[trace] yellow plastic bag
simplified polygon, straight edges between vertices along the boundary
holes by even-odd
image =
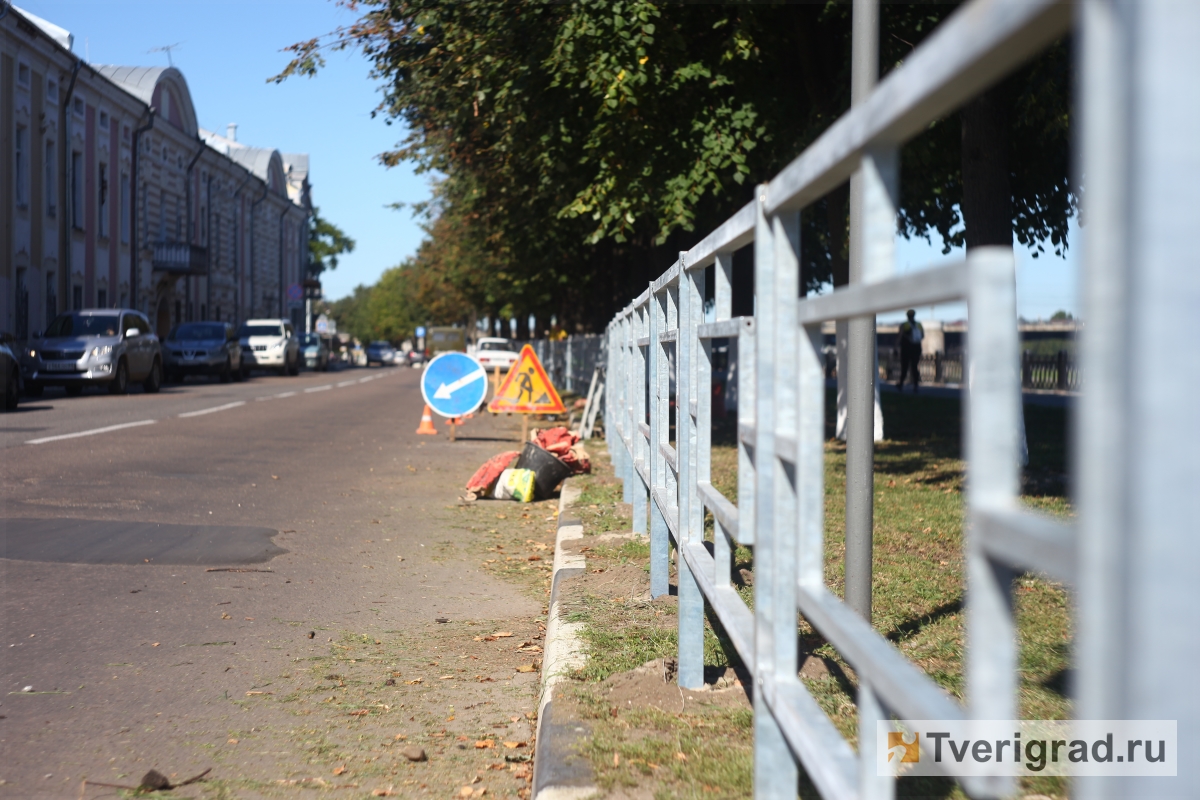
[[[534,498],[535,488],[535,474],[533,470],[523,469],[506,469],[501,474],[497,481],[493,496],[497,500],[514,500],[525,503],[531,502]]]

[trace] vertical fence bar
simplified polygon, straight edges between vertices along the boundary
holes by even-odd
[[[1017,718],[1017,664],[1016,631],[1012,598],[1013,569],[988,557],[975,533],[981,511],[1007,511],[1016,507],[1019,487],[1020,431],[1020,375],[1013,252],[1009,248],[981,247],[973,249],[968,257],[971,268],[968,307],[971,323],[971,336],[968,354],[971,377],[964,434],[968,467],[968,525],[966,533],[967,623],[966,677],[968,710],[973,719],[1013,719]],[[966,782],[973,794],[980,797],[1000,797],[1012,792],[1012,778],[995,776]]]
[[[703,321],[703,272],[687,270],[686,252],[679,254],[679,319],[676,352],[677,395],[676,402],[676,439],[679,470],[679,524],[677,570],[679,599],[678,620],[679,631],[678,684],[686,689],[703,687],[704,649],[704,597],[682,552],[695,542],[703,542],[703,513],[696,484],[699,465],[697,420],[695,414],[703,388],[699,383],[697,326]]]
[[[1179,771],[1170,783],[1149,776],[1082,780],[1077,783],[1082,798],[1200,796],[1200,775],[1188,757],[1200,735],[1200,697],[1192,686],[1200,651],[1200,594],[1194,586],[1200,563],[1195,521],[1200,517],[1200,431],[1196,411],[1198,357],[1190,342],[1200,296],[1194,241],[1200,218],[1200,160],[1194,144],[1200,119],[1200,49],[1200,6],[1157,0],[1083,4],[1083,174],[1088,182],[1084,272],[1086,327],[1080,335],[1080,355],[1087,384],[1081,398],[1074,460],[1080,487],[1079,712],[1081,719],[1177,719]]]
[[[632,379],[630,374],[631,362],[630,342],[632,335],[631,309],[627,308],[622,314],[620,352],[620,372],[618,378],[620,389],[620,414],[622,438],[622,462],[623,502],[632,505],[634,497],[634,484],[636,477],[633,465],[633,456],[631,451],[632,435],[630,428],[633,416],[631,407],[632,397]]]
[[[722,321],[732,318],[732,271],[733,253],[716,253],[714,267],[714,321]],[[714,584],[719,587],[729,587],[733,566],[733,555],[731,538],[735,532],[726,530],[714,516],[713,554],[714,558]],[[704,407],[704,417],[699,421],[701,434],[704,438],[702,446],[705,456],[700,479],[711,482],[712,424],[712,394],[710,389],[708,402]],[[712,340],[705,340],[702,364],[706,376],[701,378],[702,385],[712,385]],[[729,373],[727,361],[725,390],[722,397],[727,397],[729,390]],[[736,339],[731,339],[727,352],[731,352],[736,343]],[[739,527],[746,523],[739,517]]]
[[[847,324],[846,360],[838,365],[839,375],[845,369],[846,404],[845,587],[846,603],[870,623],[871,619],[874,475],[873,465],[874,445],[875,384],[877,379],[875,322],[873,316],[850,319]],[[878,78],[878,0],[854,0],[852,28],[852,72],[851,105],[858,105],[866,99]],[[850,223],[849,278],[851,283],[862,282],[867,275],[864,247],[864,204],[866,191],[864,170],[860,168],[850,179]]]
[[[646,359],[648,349],[644,349],[637,340],[647,335],[649,303],[634,308],[633,316],[635,323],[632,337],[633,385],[633,397],[634,417],[631,427],[634,444],[634,499],[632,511],[632,529],[634,533],[645,534],[647,530],[649,487],[641,475],[647,472],[649,442],[642,432],[641,426],[645,423],[647,410],[646,405],[647,370]]]
[[[656,294],[651,283],[648,295],[649,325],[650,399],[650,437],[649,448],[651,488],[650,510],[651,584],[651,597],[656,598],[669,593],[669,577],[670,535],[659,498],[665,494],[668,467],[660,448],[668,439],[669,379],[665,345],[660,342],[660,335],[666,329],[667,311],[666,306],[667,300],[666,293]]]
[[[754,456],[759,467],[756,472],[754,619],[755,623],[755,688],[753,700],[755,721],[754,788],[757,800],[794,800],[798,785],[798,769],[785,739],[764,697],[768,681],[778,678],[776,640],[778,616],[795,619],[795,607],[781,609],[776,606],[775,584],[777,573],[773,566],[778,526],[775,511],[776,450],[775,363],[778,354],[776,343],[778,297],[772,289],[776,284],[776,251],[773,226],[764,213],[765,187],[758,187],[755,235],[756,334],[756,421]],[[794,642],[795,630],[788,635]]]

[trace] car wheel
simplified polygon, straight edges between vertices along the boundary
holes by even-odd
[[[108,387],[110,394],[118,395],[122,395],[126,393],[128,389],[128,373],[126,361],[122,358],[118,363],[112,379]]]
[[[239,370],[240,376],[240,380],[249,380],[251,377],[251,371],[250,366],[243,361]]]
[[[65,387],[66,394],[71,397],[77,397],[82,395],[84,386],[80,385],[69,385]]]
[[[156,358],[149,374],[143,383],[143,388],[146,393],[157,393],[161,387],[162,370],[161,363]]]
[[[232,380],[236,382],[240,382],[244,380],[246,376],[245,373],[244,368],[240,362],[238,369],[231,371],[231,376]]]
[[[20,380],[19,371],[14,369],[10,375],[5,388],[4,410],[12,410],[17,408],[20,398]]]
[[[25,394],[30,397],[41,397],[44,392],[44,386],[39,383],[27,383],[23,390]]]
[[[300,361],[298,356],[297,358],[293,360],[287,368],[287,374],[291,376],[297,376],[300,371]]]
[[[229,383],[232,379],[232,370],[230,361],[228,359],[221,368],[218,374],[218,378],[221,383]]]

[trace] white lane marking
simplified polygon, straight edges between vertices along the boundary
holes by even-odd
[[[331,385],[322,385],[320,386],[305,388],[304,393],[310,393],[332,389],[334,387]]]
[[[68,439],[95,435],[123,429],[154,424],[157,420],[143,420],[134,422],[120,424],[109,426],[73,433],[40,438],[26,441],[26,444],[39,444]]]
[[[353,385],[357,383],[358,381],[352,379],[352,380],[343,381],[338,383],[336,387],[344,387]]]
[[[186,418],[199,416],[226,410],[245,405],[245,401],[237,401],[218,406],[200,410],[178,414],[178,418]]]
[[[374,376],[367,376],[369,377],[365,377],[358,380],[358,383],[365,383],[374,380]]]
[[[273,396],[279,398],[285,398],[294,396],[298,393],[294,391],[287,391],[289,392],[284,392]]]

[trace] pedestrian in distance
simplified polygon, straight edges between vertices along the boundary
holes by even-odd
[[[916,311],[910,308],[907,312],[907,321],[901,324],[899,331],[900,360],[901,364],[899,382],[897,386],[898,391],[902,391],[906,376],[911,367],[912,376],[911,381],[914,393],[918,391],[919,381],[919,364],[922,350],[921,343],[924,337],[923,325],[915,320]]]

